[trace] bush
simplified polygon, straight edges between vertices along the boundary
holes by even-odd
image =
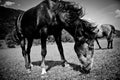
[[[8,48],[15,48],[16,45],[19,45],[13,41],[12,36],[13,36],[12,33],[10,33],[6,35],[5,39],[6,45],[7,43]],[[60,41],[65,42],[74,42],[74,41],[73,37],[66,31],[64,30],[63,29],[62,33],[61,37],[62,35],[62,40]],[[47,43],[54,43],[55,41],[54,36],[48,36],[47,41]],[[37,45],[41,44],[41,40],[40,39],[36,39],[33,41],[33,45],[37,46]]]
[[[10,33],[6,35],[5,40],[6,43],[8,48],[15,48],[15,43],[12,39],[12,34]]]

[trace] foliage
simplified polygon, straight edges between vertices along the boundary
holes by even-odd
[[[116,30],[116,34],[115,37],[120,37],[120,30]]]
[[[62,41],[65,42],[74,42],[74,40],[72,36],[65,30],[63,30],[62,33]]]
[[[12,34],[10,33],[6,35],[5,40],[6,43],[8,48],[15,48],[15,44],[16,44],[12,39]]]

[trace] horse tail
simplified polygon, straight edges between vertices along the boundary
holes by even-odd
[[[16,30],[14,29],[11,34],[12,36],[12,40],[17,44],[21,43],[20,42],[18,37],[17,34]]]
[[[111,32],[115,34],[116,34],[116,31],[114,26],[112,24],[111,27]]]
[[[13,33],[13,39],[18,45],[22,39],[23,35],[21,29],[21,22],[23,14],[19,14],[19,15],[16,20],[15,23],[15,30],[14,28],[12,35]]]
[[[16,26],[16,30],[19,31],[21,26],[21,22],[23,15],[24,14],[19,14],[19,15],[16,20],[15,24]]]

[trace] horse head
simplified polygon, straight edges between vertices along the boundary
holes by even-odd
[[[76,27],[75,32],[75,42],[74,49],[78,57],[80,62],[81,62],[81,65],[82,69],[86,72],[84,73],[89,73],[89,72],[91,69],[93,64],[93,60],[94,48],[94,44],[95,36],[98,30],[97,27],[97,25],[94,25],[88,21],[83,19],[79,19],[76,21],[78,21],[76,26],[74,27]]]

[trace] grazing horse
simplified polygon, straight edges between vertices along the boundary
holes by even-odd
[[[113,46],[113,40],[115,32],[115,27],[113,25],[107,24],[103,24],[99,26],[98,27],[99,31],[98,32],[96,35],[96,41],[100,49],[101,49],[101,47],[98,41],[98,38],[101,38],[106,37],[108,43],[107,48],[110,49],[111,48],[112,50]]]
[[[61,27],[65,24],[64,21],[68,21],[70,20],[68,16],[73,16],[73,13],[79,16],[75,16],[78,17],[82,14],[79,13],[82,13],[82,8],[77,8],[73,3],[65,1],[59,0],[45,0],[41,2],[41,3],[34,7],[26,11],[18,17],[17,21],[16,22],[16,28],[14,33],[16,34],[14,35],[18,43],[19,42],[20,44],[22,49],[22,53],[25,60],[25,66],[28,72],[31,72],[31,68],[32,66],[31,64],[30,53],[33,41],[33,39],[41,39],[41,52],[42,60],[41,64],[42,70],[42,74],[44,74],[46,73],[45,64],[45,57],[47,53],[46,46],[46,40],[48,36],[49,35],[53,35],[55,38],[56,43],[58,47],[58,49],[60,53],[61,59],[63,63],[64,66],[65,64],[66,66],[67,62],[64,56],[63,49],[61,42],[61,34],[63,27]],[[59,19],[64,19],[59,17],[65,17],[64,20],[59,21]],[[27,46],[27,47],[24,46],[27,44]],[[27,43],[26,44],[26,39],[27,41]],[[18,36],[15,36],[16,35]]]
[[[75,41],[74,49],[76,53],[81,64],[81,68],[85,73],[89,73],[92,67],[93,63],[94,47],[94,42],[96,34],[98,31],[97,26],[93,26],[91,23],[86,20],[78,18],[73,22],[66,22],[67,25],[65,25],[64,29],[70,33],[73,37]]]

